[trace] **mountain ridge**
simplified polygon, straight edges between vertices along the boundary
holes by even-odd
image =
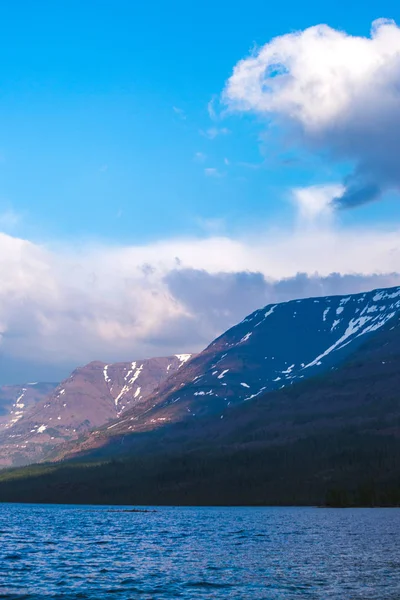
[[[157,411],[174,405],[183,412],[192,407],[201,413],[208,410],[223,410],[233,404],[251,400],[266,391],[275,390],[333,367],[353,351],[364,340],[364,336],[380,329],[400,310],[400,286],[358,294],[305,299],[270,305],[257,310],[214,340],[183,369],[170,378],[157,391]],[[116,427],[118,432],[129,421],[129,411]],[[151,395],[146,402],[146,411],[151,412],[153,399]],[[319,323],[313,316],[316,312],[319,317]],[[321,325],[325,323],[325,330],[321,332]],[[286,326],[287,336],[283,335]]]
[[[109,434],[118,435],[147,430],[173,422],[212,413],[221,418],[231,406],[252,400],[266,392],[271,392],[332,369],[358,348],[368,336],[372,336],[400,313],[400,287],[376,289],[370,292],[305,299],[270,305],[257,310],[217,338],[202,352],[194,357],[187,366],[169,378],[154,394],[149,396],[143,406],[142,414],[126,412],[123,418],[91,434],[91,441],[85,440],[84,445],[97,444]]]
[[[151,360],[156,372],[163,372],[157,381],[152,377],[150,387],[145,390],[141,384],[143,363],[119,363],[112,365],[96,361],[85,366],[83,373],[79,368],[56,389],[49,401],[38,406],[32,414],[32,418],[23,431],[24,419],[16,424],[8,435],[15,438],[7,445],[0,434],[0,459],[20,446],[19,437],[26,444],[30,444],[30,456],[20,457],[20,448],[13,460],[31,462],[50,458],[58,460],[88,452],[109,444],[109,438],[118,438],[164,428],[178,422],[187,422],[209,416],[219,419],[225,419],[234,406],[251,402],[267,393],[273,392],[335,369],[357,350],[365,341],[387,327],[391,328],[400,312],[400,287],[373,290],[365,293],[310,298],[269,305],[255,311],[211,342],[199,355],[175,355],[173,367],[170,358]],[[62,417],[69,409],[64,387],[78,386],[78,397],[85,400],[85,406],[74,406],[79,418],[67,427]],[[50,428],[46,418],[53,421]],[[90,418],[96,410],[96,419]]]

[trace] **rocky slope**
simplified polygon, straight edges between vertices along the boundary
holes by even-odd
[[[7,466],[13,464],[26,464],[40,460],[46,452],[51,451],[56,445],[71,439],[75,439],[94,427],[98,427],[119,417],[127,410],[137,411],[148,395],[167,378],[181,367],[190,359],[191,355],[186,354],[124,363],[107,364],[99,362],[93,362],[74,371],[68,379],[64,381],[49,393],[35,398],[35,402],[29,400],[29,404],[22,406],[24,398],[30,399],[32,395],[30,386],[21,389],[22,394],[16,397],[12,415],[0,433],[0,466]]]
[[[110,435],[121,435],[158,428],[167,424],[211,414],[222,418],[232,406],[249,401],[271,391],[281,389],[333,369],[354,352],[366,340],[393,322],[400,313],[400,287],[353,295],[305,299],[269,306],[256,311],[214,341],[201,353],[161,385],[156,394],[150,395],[138,411],[127,411],[119,421],[95,432],[75,450],[80,451],[107,444]]]

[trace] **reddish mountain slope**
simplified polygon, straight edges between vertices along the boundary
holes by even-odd
[[[125,363],[106,364],[99,362],[94,362],[75,370],[69,378],[61,383],[49,394],[32,405],[29,410],[22,412],[20,398],[16,404],[17,415],[14,422],[0,433],[0,466],[15,464],[26,464],[40,460],[45,453],[53,449],[57,444],[77,438],[94,427],[98,427],[119,417],[128,409],[132,411],[139,410],[148,395],[187,361],[192,355],[176,355],[171,357],[155,358]]]

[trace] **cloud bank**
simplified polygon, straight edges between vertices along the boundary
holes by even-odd
[[[96,359],[114,361],[200,350],[214,338],[252,311],[268,303],[315,295],[356,292],[373,288],[400,284],[400,230],[344,229],[336,224],[330,201],[339,188],[335,185],[293,190],[293,200],[298,212],[298,220],[288,229],[264,228],[241,235],[174,239],[141,246],[112,246],[94,245],[82,247],[42,245],[2,233],[0,239],[0,357],[51,365],[77,365]]]
[[[328,152],[333,159],[353,163],[353,170],[344,182],[345,189],[333,202],[339,208],[351,207],[378,199],[386,190],[400,188],[400,29],[392,20],[380,19],[373,22],[370,37],[352,36],[324,25],[318,25],[299,32],[275,38],[236,65],[222,97],[230,109],[236,111],[250,111],[266,117],[297,135],[297,142],[312,150]]]

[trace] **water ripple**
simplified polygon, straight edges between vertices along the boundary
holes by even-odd
[[[101,600],[107,598],[153,600],[244,600],[286,600],[302,598],[313,600],[398,600],[400,596],[400,548],[396,540],[400,527],[400,509],[333,510],[302,508],[160,508],[155,512],[143,513],[109,507],[85,507],[0,504],[0,600]]]

